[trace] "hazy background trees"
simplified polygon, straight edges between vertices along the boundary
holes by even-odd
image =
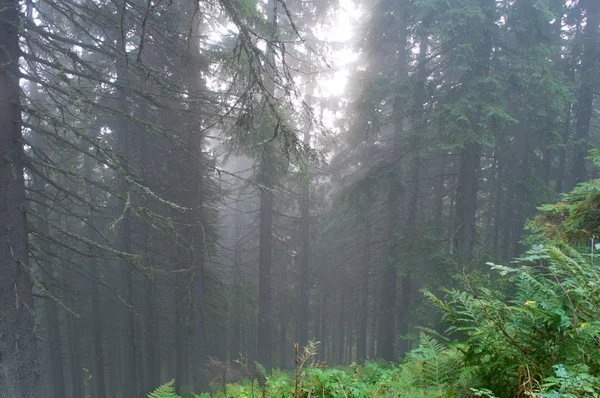
[[[0,216],[2,220],[0,302],[0,397],[143,396],[159,384],[175,377],[178,389],[204,390],[212,380],[213,360],[236,360],[283,368],[293,366],[294,342],[320,341],[319,360],[337,365],[376,357],[397,361],[411,346],[417,326],[445,329],[418,290],[450,287],[457,268],[475,271],[487,260],[507,261],[523,252],[523,227],[540,203],[549,202],[595,173],[586,153],[598,143],[599,40],[600,8],[597,1],[457,0],[343,2],[249,1],[35,0],[1,0],[0,5],[0,82],[4,94],[0,109],[2,138]],[[341,44],[330,33],[346,9],[355,9],[353,40]],[[347,88],[340,96],[327,90],[332,81]],[[344,67],[338,58],[345,50],[356,57]],[[337,74],[342,65],[348,72],[347,82]]]

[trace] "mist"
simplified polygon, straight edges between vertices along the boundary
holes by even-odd
[[[555,391],[554,365],[581,370],[600,388],[600,363],[592,352],[597,307],[582,298],[596,294],[562,292],[578,284],[546,262],[564,252],[589,272],[575,281],[593,280],[597,228],[596,193],[600,136],[600,2],[593,0],[349,0],[304,2],[296,0],[0,0],[0,398],[125,398],[174,396],[261,397],[357,396],[520,396]],[[549,290],[532,288],[551,282],[563,304],[535,296]],[[455,358],[456,364],[428,379],[432,358],[439,363]],[[544,268],[549,274],[526,274],[539,282],[517,282],[509,276]],[[587,341],[569,354],[565,335]],[[536,341],[553,341],[554,351],[543,354]],[[509,323],[511,313],[532,314]],[[507,369],[505,378],[489,376]]]

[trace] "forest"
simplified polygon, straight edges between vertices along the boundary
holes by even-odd
[[[486,397],[600,397],[600,195],[600,0],[0,0],[0,398]]]

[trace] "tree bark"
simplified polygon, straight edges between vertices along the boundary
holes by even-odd
[[[575,111],[575,132],[573,152],[572,177],[571,187],[586,180],[587,180],[585,158],[588,152],[588,140],[590,129],[590,124],[593,111],[593,101],[596,88],[593,83],[593,73],[595,66],[598,62],[599,45],[598,41],[600,17],[600,3],[596,0],[580,1],[585,4],[586,11],[586,24],[583,36],[583,51],[581,65],[581,84],[579,89]]]
[[[364,363],[367,358],[367,333],[368,311],[369,300],[368,302],[371,261],[371,213],[369,210],[370,202],[367,206],[365,220],[365,233],[364,238],[363,261],[361,269],[359,284],[359,310],[357,345],[357,362],[360,364]]]
[[[41,396],[39,388],[39,379],[34,328],[32,289],[29,273],[28,242],[25,219],[25,190],[23,170],[24,156],[20,122],[21,118],[20,95],[18,80],[20,51],[18,41],[18,33],[20,26],[17,0],[0,0],[0,82],[0,151],[0,186],[2,190],[0,197],[0,283],[0,372],[0,398],[36,398]]]
[[[97,254],[90,250],[88,262],[90,273],[93,277],[89,282],[89,287],[91,298],[91,311],[93,351],[93,358],[92,377],[95,388],[95,396],[99,398],[103,398],[107,397],[105,376],[104,361],[103,338],[102,311],[100,306],[99,289],[99,284],[101,277],[98,269]],[[89,206],[87,223],[85,229],[86,238],[92,241],[96,241],[97,239],[93,226],[94,218],[93,207],[93,203]],[[86,179],[90,180],[94,180],[93,159],[85,154],[83,162],[83,174]],[[95,192],[92,184],[86,184],[86,193],[89,198],[94,198]]]
[[[478,186],[478,172],[480,164],[480,145],[476,143],[469,143],[465,147],[461,154],[460,166],[458,179],[456,203],[456,230],[454,244],[455,249],[460,254],[469,256],[472,253],[475,241],[475,222]]]

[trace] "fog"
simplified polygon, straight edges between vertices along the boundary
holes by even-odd
[[[399,363],[418,345],[423,329],[440,338],[462,338],[423,291],[438,295],[463,285],[460,275],[487,278],[490,263],[508,264],[535,244],[527,224],[542,204],[551,203],[598,173],[589,151],[599,143],[600,8],[595,1],[465,0],[352,0],[303,2],[296,0],[0,0],[0,357],[0,398],[142,398],[170,380],[179,395],[189,392],[217,394],[225,384],[256,379],[262,388],[272,368],[297,373],[304,346],[312,350],[305,367],[343,366],[377,360]]]

